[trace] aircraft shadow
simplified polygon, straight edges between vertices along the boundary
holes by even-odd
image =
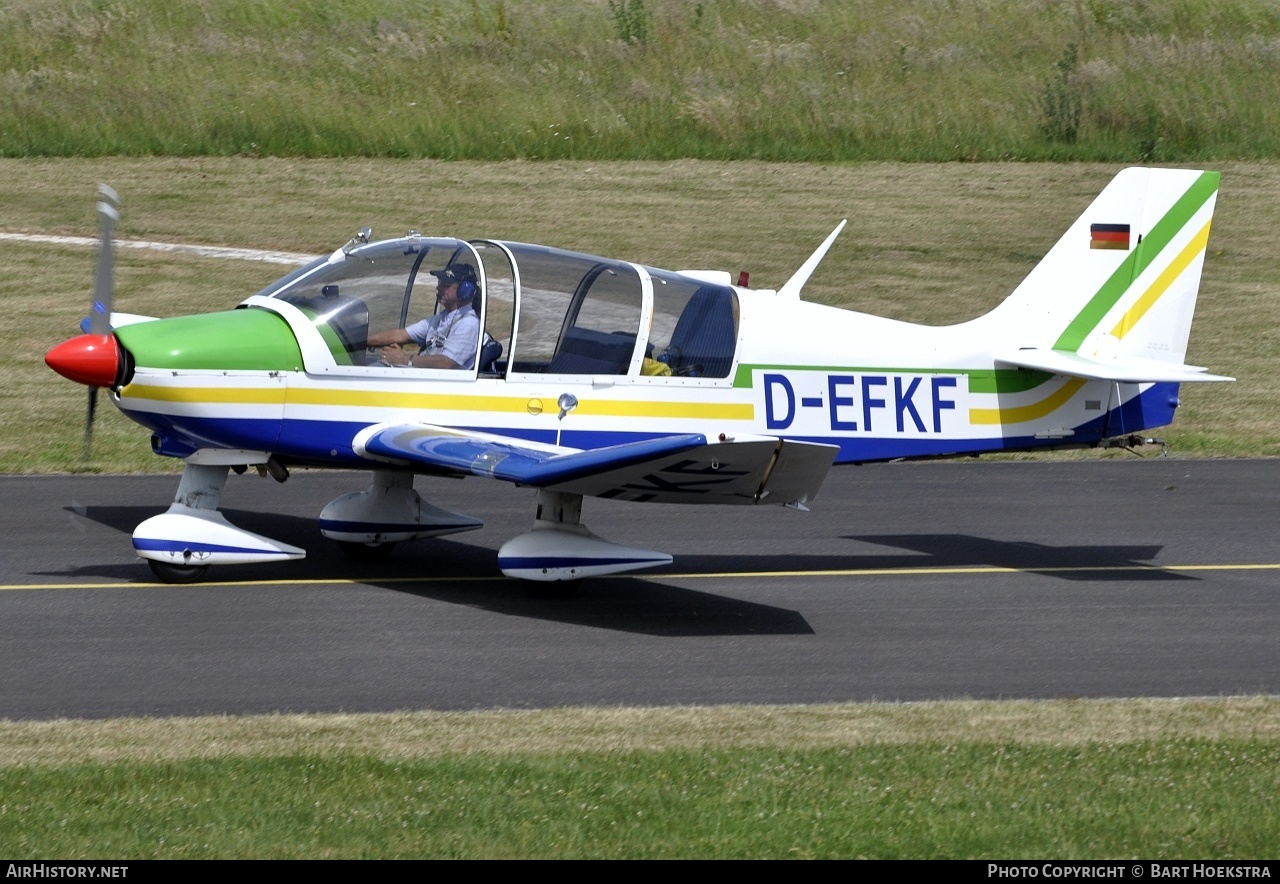
[[[1164,548],[1158,545],[1126,546],[1053,546],[1023,542],[1008,542],[961,534],[937,534],[933,535],[845,535],[842,539],[910,550],[913,554],[795,555],[680,555],[670,569],[685,573],[847,571],[937,568],[994,567],[1015,569],[1066,580],[1085,581],[1166,581],[1197,580],[1196,576],[1164,570],[1149,563]]]
[[[626,577],[586,580],[578,596],[563,600],[531,599],[522,583],[503,576],[497,567],[495,549],[450,538],[440,538],[407,544],[382,562],[354,562],[320,534],[314,519],[225,509],[226,518],[238,526],[308,550],[306,559],[277,565],[227,565],[216,568],[217,582],[257,581],[268,577],[302,582],[342,579],[418,597],[513,616],[663,637],[813,634],[813,630],[798,611],[726,597],[662,583],[653,577],[643,580]],[[76,514],[127,534],[157,510],[153,507],[105,506],[75,509]],[[39,572],[44,576],[121,579],[133,582],[152,582],[152,574],[140,561],[123,564],[88,565],[57,572]]]
[[[895,557],[893,567],[999,567],[1016,569],[1067,580],[1169,581],[1198,580],[1194,576],[1166,570],[1150,564],[1164,547],[1156,545],[1106,546],[1098,545],[1056,546],[1027,542],[1008,542],[960,534],[937,534],[933,535],[873,535],[845,536],[849,539],[915,551],[931,557],[924,563],[918,555]]]
[[[1164,547],[1157,545],[1094,545],[1056,546],[1025,542],[1009,542],[965,534],[903,534],[895,535],[842,535],[842,539],[913,551],[902,555],[866,554],[718,555],[681,554],[668,570],[689,573],[891,569],[966,567],[1005,567],[1070,580],[1196,580],[1196,576],[1164,570],[1149,563]],[[503,579],[496,565],[494,549],[466,541],[467,534],[407,544],[382,563],[354,563],[320,533],[314,518],[240,510],[223,510],[232,524],[307,549],[307,558],[291,564],[291,575],[303,580],[372,573],[377,577],[402,579],[442,577]],[[67,510],[129,535],[139,522],[163,510],[136,506],[99,506]],[[95,569],[83,576],[122,576],[118,569]],[[260,572],[255,566],[254,573],[237,579],[253,580]],[[237,566],[224,566],[226,580]],[[661,577],[662,569],[647,573]]]
[[[383,588],[424,598],[468,606],[506,615],[661,637],[698,637],[764,635],[813,635],[815,631],[798,611],[664,584],[653,578],[610,577],[584,580],[580,593],[569,599],[532,599],[520,582],[499,576],[491,582],[408,586],[390,583]],[[361,581],[378,587],[377,577]]]

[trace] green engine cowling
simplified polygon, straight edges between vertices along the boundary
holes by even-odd
[[[141,322],[115,329],[116,337],[131,355],[136,366],[156,369],[302,371],[303,358],[293,333],[284,319],[273,312],[258,308],[248,307],[229,311]]]

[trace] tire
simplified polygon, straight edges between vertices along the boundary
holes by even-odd
[[[527,594],[532,598],[542,600],[567,599],[576,596],[584,581],[580,578],[575,580],[551,582],[537,581],[524,581]]]
[[[348,541],[336,541],[338,546],[346,556],[356,561],[365,562],[383,561],[389,557],[396,547],[396,542],[387,542],[370,544]]]
[[[178,565],[151,559],[147,559],[148,564],[154,575],[162,582],[168,584],[189,584],[200,580],[208,569],[209,565]]]

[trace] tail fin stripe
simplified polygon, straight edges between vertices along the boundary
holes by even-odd
[[[1160,253],[1195,214],[1217,191],[1220,178],[1219,172],[1204,172],[1142,240],[1066,328],[1052,348],[1057,350],[1076,351],[1125,293],[1134,279],[1159,257]]]
[[[1138,300],[1121,318],[1110,334],[1121,340],[1138,322],[1182,273],[1206,248],[1211,222],[1207,222],[1199,232]]]

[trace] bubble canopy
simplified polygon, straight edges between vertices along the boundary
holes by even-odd
[[[293,305],[316,330],[332,363],[326,370],[361,374],[386,370],[368,340],[387,329],[402,329],[449,308],[438,296],[440,274],[450,278],[459,266],[474,278],[475,292],[465,307],[479,315],[480,357],[466,376],[575,375],[728,379],[737,341],[737,297],[732,287],[702,278],[632,263],[538,245],[496,240],[465,240],[412,236],[341,249],[278,280],[245,303],[262,305],[262,298]]]

